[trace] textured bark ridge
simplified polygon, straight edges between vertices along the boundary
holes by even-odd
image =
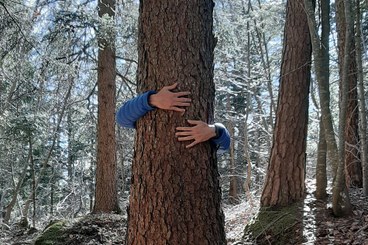
[[[347,85],[348,87],[348,93],[345,132],[345,138],[346,142],[345,147],[345,173],[347,186],[362,187],[362,171],[361,160],[359,150],[359,120],[357,82],[358,81],[357,74],[356,53],[354,37],[350,38],[351,51],[349,51],[350,59]],[[346,22],[344,1],[338,1],[336,2],[338,39],[339,59],[339,63],[343,64],[344,60],[346,37]],[[340,87],[342,80],[342,65],[339,66],[340,82]]]
[[[191,91],[192,104],[183,116],[175,112],[156,110],[149,113],[137,123],[137,132],[135,146],[135,153],[132,172],[132,182],[130,198],[129,219],[128,244],[152,244],[156,245],[165,244],[189,244],[202,245],[226,244],[225,238],[223,214],[220,205],[221,199],[215,153],[209,142],[200,144],[191,149],[184,148],[188,143],[178,142],[175,136],[175,127],[187,125],[186,119],[202,120],[209,122],[213,121],[214,86],[213,79],[213,53],[215,42],[212,31],[212,21],[213,2],[205,0],[174,1],[170,0],[158,1],[140,1],[138,91],[142,92],[151,89],[156,90],[178,81],[180,91]]]
[[[116,167],[116,151],[115,128],[115,113],[116,103],[115,99],[116,89],[115,81],[116,73],[115,54],[114,37],[112,37],[108,40],[99,37],[98,43],[100,48],[98,52],[98,137],[97,165],[96,170],[96,198],[93,213],[107,213],[114,212],[119,213],[120,209],[118,204]],[[99,1],[99,15],[100,17],[107,13],[113,19],[115,2],[114,0],[107,0],[103,1]]]
[[[305,156],[308,115],[308,100],[310,79],[311,45],[307,19],[302,0],[288,1],[287,6],[287,14],[285,28],[283,54],[281,72],[279,97],[274,134],[273,143],[266,179],[261,199],[261,206],[265,207],[270,206],[286,206],[304,198],[304,192]]]

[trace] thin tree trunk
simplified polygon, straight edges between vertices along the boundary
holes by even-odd
[[[330,101],[329,82],[328,48],[329,20],[329,1],[322,1],[321,4],[322,12],[324,10],[322,27],[324,35],[321,40],[319,39],[316,21],[315,18],[313,2],[312,0],[304,0],[305,5],[308,18],[308,22],[311,35],[313,53],[315,64],[316,75],[319,87],[319,92],[321,109],[323,122],[323,126],[325,130],[325,134],[328,152],[328,156],[332,163],[332,167],[334,176],[334,182],[336,182],[338,174],[338,167],[340,172],[341,170],[340,163],[345,161],[340,157],[334,133],[333,126],[332,117],[329,105]],[[336,216],[340,214],[339,209],[336,205],[342,203],[338,202],[335,202],[334,212]],[[346,205],[342,206],[348,212],[351,203],[347,201]],[[345,193],[344,201],[349,197]],[[339,176],[339,181],[341,181],[341,176]]]
[[[258,22],[257,24],[255,19],[254,24],[258,40],[259,48],[259,49],[261,53],[261,57],[263,66],[266,72],[267,82],[267,87],[269,94],[270,98],[269,119],[269,125],[266,129],[270,128],[272,129],[274,124],[273,122],[276,109],[276,107],[273,89],[271,75],[270,62],[268,48],[265,33],[261,31],[258,27]],[[261,17],[261,28],[264,29],[263,19]],[[249,0],[249,7],[253,10],[252,4],[253,3]],[[261,2],[258,0],[258,6],[261,10],[261,7],[262,9]],[[271,149],[271,143],[267,146]],[[272,141],[268,141],[266,142],[270,142]]]
[[[346,41],[349,41],[350,50],[345,51],[349,53],[349,64],[347,64],[348,69],[347,74],[346,86],[347,100],[347,106],[345,120],[345,127],[344,131],[345,135],[345,173],[347,186],[351,186],[362,187],[362,169],[359,151],[359,122],[358,124],[359,117],[357,93],[357,77],[356,54],[355,45],[353,37],[346,37],[346,28],[348,24],[345,15],[344,0],[336,1],[336,12],[337,19],[336,23],[338,36],[339,62],[340,86],[342,86],[343,69]],[[351,29],[352,27],[351,34],[354,34],[354,27],[352,23]],[[344,96],[340,94],[340,99]]]
[[[73,126],[74,126],[72,122],[72,113],[70,109],[67,113],[67,139],[68,139],[67,144],[68,156],[67,161],[67,165],[68,181],[70,186],[73,183],[74,179],[73,180],[74,174],[74,160],[73,141],[74,143],[73,134]]]
[[[232,204],[237,204],[239,201],[238,193],[237,188],[238,190],[237,178],[236,174],[235,157],[235,144],[234,139],[231,143],[230,151],[229,172],[230,179],[229,194],[229,202]],[[234,138],[234,127],[233,123],[229,120],[228,127],[229,132],[231,138]],[[229,99],[228,102],[229,104]]]
[[[34,188],[28,197],[28,198],[25,203],[24,206],[22,214],[23,218],[21,219],[26,220],[28,216],[29,207],[31,202],[37,191],[39,183],[44,175],[49,163],[51,156],[54,151],[55,145],[58,137],[58,133],[60,129],[61,122],[63,118],[64,114],[67,104],[67,102],[71,94],[72,86],[73,88],[73,83],[70,83],[68,89],[68,90],[64,98],[63,104],[60,112],[59,115],[55,130],[54,129],[52,143],[45,160],[43,161],[41,169],[39,175],[37,179],[35,179]]]
[[[252,173],[252,162],[250,156],[249,148],[248,131],[248,127],[247,120],[245,120],[244,127],[244,150],[245,158],[247,165],[246,173],[247,173],[246,181],[244,183],[244,188],[249,202],[251,206],[253,206],[253,202],[251,194]]]
[[[33,188],[32,194],[33,212],[32,217],[32,221],[33,227],[35,227],[35,223],[36,207],[36,187],[37,189],[36,182],[36,178],[34,162],[33,154],[31,154],[31,160],[32,178],[32,190]],[[25,219],[28,216],[24,216]],[[31,146],[31,151],[33,151],[32,148]]]
[[[325,136],[325,132],[322,119],[321,117],[320,121],[319,140],[318,147],[316,173],[316,198],[320,200],[324,200],[327,196],[326,187],[327,189],[327,175],[326,171],[327,147]]]
[[[323,123],[323,127],[325,131],[325,136],[328,152],[328,156],[331,161],[333,175],[335,180],[339,160],[338,155],[338,150],[334,132],[332,114],[330,108],[330,99],[329,76],[329,40],[328,42],[330,24],[329,17],[329,0],[323,1],[321,3],[321,9],[325,12],[322,16],[322,32],[321,41],[318,35],[317,25],[314,12],[313,0],[304,0],[308,16],[308,22],[311,35],[312,44],[315,66],[315,70],[318,86],[321,110]]]
[[[229,155],[230,155],[229,164],[229,179],[230,177],[229,186],[229,195],[228,199],[231,204],[236,204],[239,202],[238,191],[238,186],[236,173],[235,152],[236,149],[235,144],[235,140],[231,141]],[[230,135],[231,139],[235,137],[235,128],[233,123],[230,119],[228,123],[228,128]],[[228,95],[227,98],[227,111],[231,111],[230,95]]]
[[[13,81],[9,91],[8,95],[6,99],[3,107],[0,111],[0,116],[3,116],[3,113],[6,111],[10,104],[15,90],[17,85],[17,79],[13,79]],[[6,77],[6,71],[1,67],[3,69],[2,74],[4,74]],[[1,66],[3,64],[1,63],[0,63]],[[11,80],[10,78],[7,79]]]
[[[330,22],[329,18],[330,10],[330,2],[326,0],[321,2],[321,40],[318,35],[317,26],[315,21],[314,8],[312,1],[306,0],[305,2],[308,18],[308,22],[311,35],[313,53],[314,57],[316,77],[318,86],[320,100],[321,114],[322,114],[320,126],[320,132],[318,150],[317,164],[316,171],[317,171],[316,176],[317,185],[316,196],[319,199],[323,199],[326,195],[326,187],[327,183],[326,170],[326,150],[328,151],[332,164],[333,175],[335,176],[338,164],[338,151],[333,126],[332,118],[329,103],[330,103],[329,80],[329,40]]]
[[[358,0],[356,2],[356,6],[357,11],[356,16],[356,36],[355,40],[356,46],[357,71],[358,83],[358,90],[359,98],[360,114],[359,112],[360,118],[360,140],[361,158],[363,170],[363,195],[368,196],[368,154],[367,131],[367,118],[365,101],[365,94],[363,74],[362,61],[362,47],[361,24],[360,1]]]
[[[54,176],[55,173],[54,168],[54,164],[52,164],[51,168],[50,189],[50,215],[53,216],[54,212],[54,193],[55,189]]]
[[[22,185],[27,173],[27,169],[32,160],[31,156],[32,152],[32,146],[31,137],[29,137],[29,149],[28,158],[26,164],[25,163],[22,172],[22,174],[13,192],[13,194],[12,198],[10,202],[6,207],[6,211],[4,217],[4,223],[8,223],[11,217],[11,214],[16,203],[18,195]]]
[[[248,121],[249,115],[252,111],[252,106],[251,95],[249,91],[245,96],[246,96],[246,104],[244,124],[244,156],[247,168],[247,177],[245,183],[244,181],[245,192],[252,207],[253,203],[252,198],[250,192],[251,184],[251,180],[252,176],[251,175],[252,163],[250,157],[249,149],[248,132]],[[250,49],[251,45],[250,28],[250,24],[248,20],[247,23],[247,72],[248,84],[250,84],[251,74],[251,51]],[[249,13],[251,6],[251,1],[248,2],[248,7],[247,12]],[[243,9],[244,7],[244,2],[243,4]],[[259,48],[262,49],[262,47]]]
[[[347,111],[348,87],[348,76],[350,61],[350,54],[353,29],[351,6],[349,1],[345,1],[344,5],[346,26],[345,40],[344,53],[344,59],[342,64],[342,71],[340,99],[340,109],[339,122],[340,126],[339,131],[339,149],[340,147],[339,156],[340,160],[337,171],[336,178],[334,182],[332,198],[332,208],[335,215],[338,216],[349,215],[352,211],[349,195],[346,184],[344,171],[345,167],[345,143],[346,145],[345,137],[346,115]]]

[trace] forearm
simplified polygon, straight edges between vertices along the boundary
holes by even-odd
[[[150,95],[155,94],[155,91],[148,91],[124,103],[119,109],[116,116],[116,122],[121,126],[131,128],[135,128],[136,122],[137,120],[143,116],[148,112],[154,109],[149,103],[149,99]]]

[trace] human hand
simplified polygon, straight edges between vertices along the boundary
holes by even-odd
[[[197,144],[208,140],[216,136],[216,132],[215,127],[214,125],[209,125],[206,123],[202,121],[194,120],[188,120],[188,123],[195,126],[187,127],[177,127],[176,130],[177,131],[175,135],[178,137],[178,141],[187,141],[194,140],[193,142],[186,146],[186,148],[190,148]]]
[[[171,110],[183,113],[185,112],[185,109],[179,107],[186,107],[190,106],[191,99],[183,96],[187,96],[191,93],[187,91],[181,92],[170,92],[177,87],[178,83],[174,83],[173,85],[163,87],[158,93],[150,95],[149,100],[149,104],[150,104],[158,108],[166,110]]]

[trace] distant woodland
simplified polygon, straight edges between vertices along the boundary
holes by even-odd
[[[17,224],[42,230],[51,220],[79,218],[89,214],[112,213],[127,216],[127,244],[231,244],[225,222],[229,209],[242,205],[245,212],[255,207],[258,211],[253,218],[240,221],[242,242],[252,241],[261,244],[288,244],[277,238],[287,232],[300,230],[301,205],[308,193],[322,205],[321,212],[343,219],[360,214],[355,236],[367,230],[368,209],[353,202],[368,197],[368,152],[367,131],[368,1],[318,0],[188,0],[184,1],[162,0],[120,0],[78,1],[38,0],[25,1],[0,0],[0,225],[2,232]],[[178,91],[191,91],[192,105],[184,115],[154,110],[138,121],[135,129],[120,128],[115,121],[116,110],[126,101],[148,90],[157,90],[178,82]],[[207,141],[189,149],[175,139],[175,127],[185,125],[186,118],[224,124],[232,137],[229,151],[219,154]],[[293,225],[281,232],[272,231],[272,226],[292,213],[292,221],[284,221]],[[290,241],[292,235],[288,237],[290,244],[300,244],[300,240]],[[256,234],[257,225],[263,228]]]

